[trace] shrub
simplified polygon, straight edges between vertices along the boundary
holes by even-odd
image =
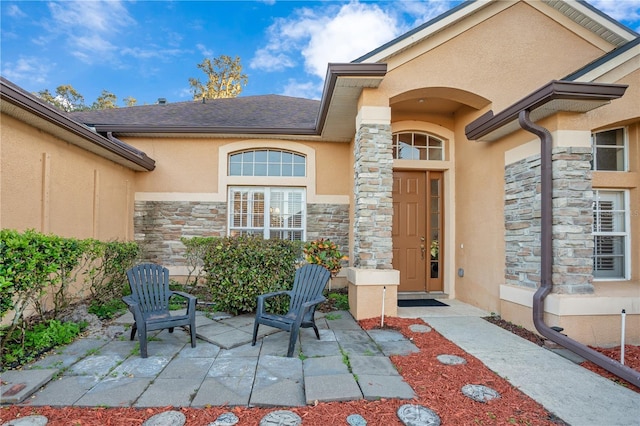
[[[185,255],[187,266],[188,274],[185,281],[185,286],[184,290],[188,292],[200,284],[204,277],[203,262],[208,245],[211,241],[211,239],[206,237],[191,237],[193,238],[182,237],[181,241],[185,246]]]
[[[89,267],[85,268],[85,283],[90,294],[92,305],[109,304],[115,299],[120,300],[122,296],[130,292],[126,275],[126,271],[135,264],[140,252],[139,246],[134,242],[121,242],[117,241],[103,242],[89,238],[85,257]]]
[[[30,361],[37,355],[54,347],[72,342],[76,337],[86,326],[86,322],[79,323],[69,322],[61,322],[57,320],[48,320],[50,321],[34,324],[31,328],[24,330],[16,330],[7,340],[11,343],[6,351],[2,355],[2,360],[5,367]]]
[[[300,243],[283,240],[264,240],[260,238],[249,236],[237,237],[214,237],[208,238],[203,263],[206,276],[206,283],[209,288],[216,309],[234,314],[256,311],[256,297],[261,294],[275,291],[291,289],[300,253]],[[276,312],[281,312],[288,302],[282,299],[270,305],[270,309]]]
[[[80,301],[87,296],[83,291],[88,290],[94,305],[108,304],[115,299],[120,299],[125,291],[126,271],[134,262],[139,252],[137,243],[105,242],[90,239],[82,240],[42,234],[32,230],[21,232],[3,228],[0,232],[0,319],[4,318],[10,311],[13,315],[0,331],[0,351],[2,355],[27,351],[25,340],[28,327],[24,317],[25,312],[34,311],[29,321],[33,328],[46,319],[58,319],[71,304]],[[69,287],[73,283],[84,284],[84,288],[77,288],[72,292]],[[85,274],[84,280],[78,279],[80,274]],[[20,346],[8,348],[5,345],[16,345]],[[15,335],[23,336],[16,340]]]
[[[343,255],[338,249],[336,244],[330,240],[321,238],[321,239],[316,240],[305,243],[303,251],[305,260],[309,263],[322,265],[330,271],[332,277],[335,277],[342,267],[342,260],[348,259],[348,257]]]

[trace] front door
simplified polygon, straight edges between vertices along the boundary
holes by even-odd
[[[400,271],[400,283],[398,291],[403,292],[443,292],[442,270],[443,271],[441,255],[443,236],[443,203],[442,172],[422,171],[395,171],[393,185],[393,268]]]

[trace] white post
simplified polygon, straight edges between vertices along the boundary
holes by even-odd
[[[621,343],[620,362],[623,366],[624,365],[625,343],[625,331],[626,313],[625,309],[622,309],[621,316]]]
[[[384,326],[385,305],[386,290],[386,286],[383,286],[382,301],[382,307],[381,324],[381,328],[385,327]]]

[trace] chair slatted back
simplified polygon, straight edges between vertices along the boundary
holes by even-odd
[[[169,273],[168,269],[160,265],[146,263],[135,266],[128,270],[127,275],[132,293],[133,297],[138,301],[141,311],[145,313],[168,311],[169,287]]]
[[[324,289],[330,277],[330,272],[323,266],[315,264],[305,264],[296,271],[290,304],[290,312],[295,312],[304,303],[321,296]]]

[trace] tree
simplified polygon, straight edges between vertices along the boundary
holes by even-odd
[[[198,78],[189,78],[189,82],[194,100],[199,100],[203,98],[211,99],[236,97],[242,92],[242,86],[246,86],[249,77],[242,73],[242,67],[239,57],[232,58],[226,55],[222,55],[214,59],[205,58],[197,67],[207,75],[208,80],[204,85]]]
[[[74,111],[83,110],[87,108],[84,102],[84,97],[79,93],[70,85],[61,85],[56,88],[55,96],[47,89],[39,91],[37,94],[38,97],[48,103],[66,112],[70,112]]]
[[[127,97],[123,99],[126,107],[128,107],[135,106],[137,103],[137,99],[134,98],[130,96]]]
[[[114,94],[103,89],[101,94],[92,105],[90,109],[97,110],[108,109],[112,109],[117,108],[116,101],[117,103],[117,96]]]

